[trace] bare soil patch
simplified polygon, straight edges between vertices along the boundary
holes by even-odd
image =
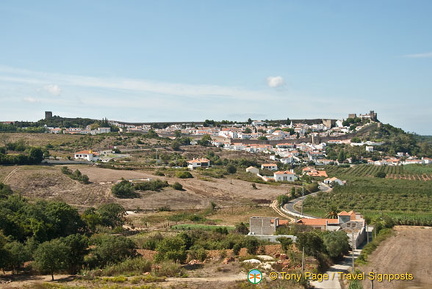
[[[91,165],[72,165],[68,168],[74,170],[79,169],[82,174],[88,175],[91,183],[86,185],[78,182],[61,173],[61,166],[21,166],[15,172],[13,167],[2,168],[0,173],[12,189],[26,196],[33,198],[50,199],[62,201],[72,205],[84,208],[110,202],[116,202],[121,204],[128,210],[153,210],[161,207],[168,206],[173,210],[186,209],[200,209],[207,208],[211,202],[215,202],[218,206],[223,207],[269,203],[279,195],[287,192],[290,185],[283,185],[279,186],[262,184],[257,184],[257,189],[253,189],[249,182],[241,180],[225,178],[217,179],[213,178],[199,179],[198,173],[192,172],[196,177],[191,179],[183,179],[165,176],[161,177],[153,175],[153,171],[138,171],[106,169]],[[111,193],[111,186],[123,178],[128,180],[139,179],[159,179],[164,180],[171,184],[178,182],[182,185],[184,190],[178,190],[168,187],[158,192],[148,191],[139,192],[141,198],[129,199],[117,199]]]
[[[403,289],[410,288],[423,289],[432,288],[432,252],[431,248],[432,228],[428,227],[420,227],[398,226],[395,228],[396,234],[383,242],[373,254],[369,258],[369,264],[360,268],[366,275],[373,270],[375,273],[390,274],[404,274],[406,273],[413,274],[415,280],[409,281],[395,281],[389,282],[385,281],[381,282],[374,281],[374,289]],[[370,288],[372,282],[368,280],[363,282],[364,288]]]

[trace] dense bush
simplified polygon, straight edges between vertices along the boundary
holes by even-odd
[[[0,164],[4,164],[8,165],[10,164],[25,165],[29,165],[38,164],[42,162],[43,158],[43,153],[42,149],[33,147],[25,147],[25,149],[24,153],[16,154],[14,154],[0,153]],[[17,151],[21,151],[22,147],[20,146],[14,146],[13,148],[17,150]],[[1,151],[6,152],[7,149],[4,149]]]
[[[176,176],[179,178],[193,178],[193,176],[190,172],[186,171],[180,171],[176,173]]]
[[[120,183],[113,185],[113,186],[111,190],[114,196],[118,197],[119,198],[134,198],[139,196],[136,192],[135,194],[135,189],[134,185],[130,182],[128,181],[123,179]]]
[[[103,267],[109,264],[114,264],[119,263],[129,258],[135,257],[137,255],[135,243],[131,240],[123,236],[105,235],[94,235],[91,240],[91,245],[96,246],[92,249],[91,260],[88,262],[94,267]]]
[[[183,190],[183,187],[180,183],[176,182],[171,186],[176,190]]]
[[[77,168],[73,173],[67,166],[63,166],[61,170],[63,174],[64,174],[70,177],[71,179],[76,180],[84,184],[88,184],[89,182],[89,178],[87,175],[83,175]]]
[[[142,182],[134,184],[134,189],[137,190],[146,191],[144,190],[156,191],[160,191],[162,188],[167,187],[170,185],[165,181],[161,181],[163,180],[155,179],[157,180],[152,180],[144,182]]]

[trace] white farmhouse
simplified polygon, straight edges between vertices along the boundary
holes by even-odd
[[[333,178],[327,178],[323,181],[325,184],[332,185],[337,184],[342,186],[346,183],[345,182],[335,177],[331,177]]]
[[[285,181],[292,182],[298,179],[294,172],[288,171],[278,171],[274,173],[274,180],[277,182]]]
[[[277,170],[278,169],[277,164],[273,164],[273,163],[271,164],[263,164],[261,165],[261,169],[273,170]]]
[[[90,150],[84,150],[86,151],[81,151],[77,152],[74,154],[74,158],[77,160],[97,161],[99,160],[99,154]]]
[[[188,168],[192,170],[196,168],[205,168],[210,167],[211,163],[210,160],[206,159],[207,158],[196,159],[194,158],[193,160],[187,161],[188,165]]]
[[[255,167],[251,166],[247,168],[246,167],[246,172],[248,172],[254,174],[259,174],[259,169]]]

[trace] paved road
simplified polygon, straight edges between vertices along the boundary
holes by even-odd
[[[286,204],[281,208],[283,212],[287,213],[300,218],[317,218],[315,217],[303,214],[294,208],[295,204],[299,202],[304,200],[307,196],[312,196],[317,194],[318,193],[313,193],[306,196],[303,196],[292,200]],[[328,192],[332,190],[330,187],[322,183],[320,183],[319,188],[321,192]]]
[[[326,273],[329,277],[329,280],[324,281],[320,282],[314,281],[310,283],[313,287],[317,289],[341,289],[340,281],[342,276],[340,272],[345,273],[351,272],[352,266],[352,255],[348,256],[345,256],[343,260],[337,264],[333,265],[329,269]],[[354,260],[360,255],[361,251],[359,248],[354,251]]]

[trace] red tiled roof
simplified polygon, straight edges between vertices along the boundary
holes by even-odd
[[[328,224],[339,224],[339,220],[337,219],[301,219],[296,222],[304,225],[311,226],[324,226]]]
[[[295,173],[288,171],[278,171],[274,173],[274,174],[280,175],[287,174],[291,175],[295,175]]]

